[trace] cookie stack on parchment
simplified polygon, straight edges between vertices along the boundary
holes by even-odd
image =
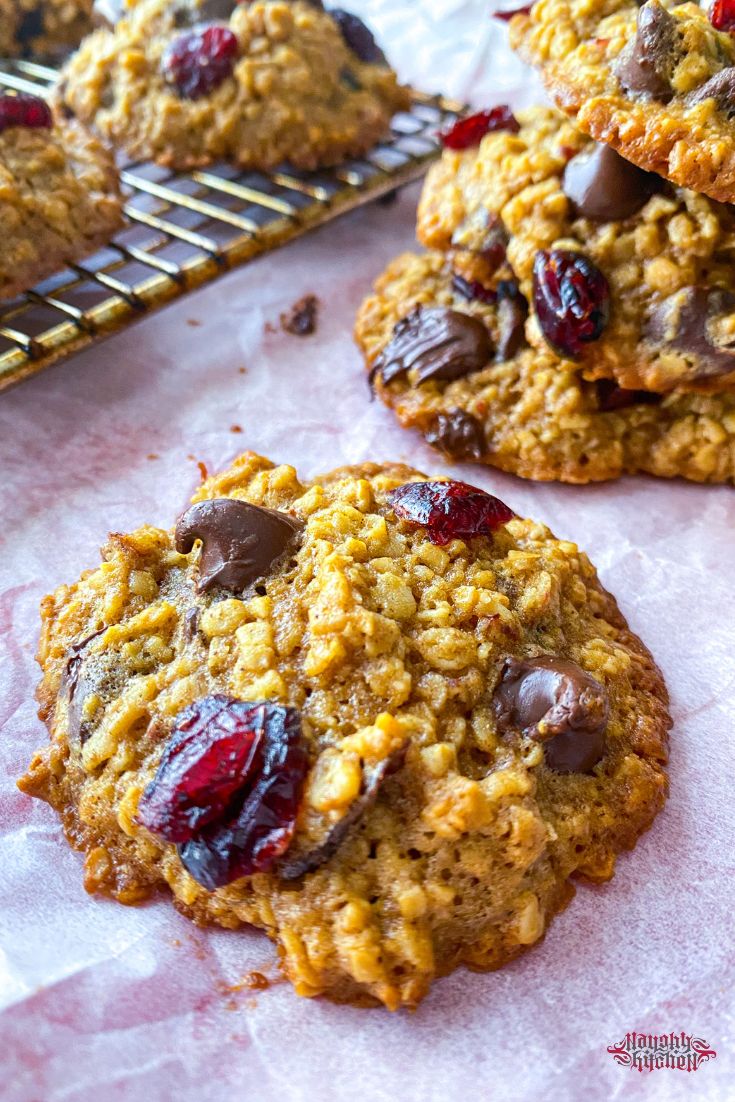
[[[735,207],[735,41],[729,33],[725,0],[709,14],[689,2],[613,0],[592,7],[581,0],[542,0],[510,21],[511,42],[537,68],[559,108],[540,107],[514,112],[502,106],[465,118],[444,136],[445,153],[428,175],[418,212],[418,238],[431,251],[400,256],[389,266],[360,310],[355,333],[369,364],[374,391],[409,425],[452,459],[484,462],[532,479],[587,482],[639,471],[703,482],[735,481]]]

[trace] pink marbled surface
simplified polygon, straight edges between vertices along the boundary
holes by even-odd
[[[226,989],[255,967],[275,976],[272,947],[261,934],[199,931],[175,914],[166,899],[133,910],[84,895],[79,855],[67,848],[52,812],[18,793],[13,783],[45,736],[33,703],[38,599],[94,562],[107,531],[171,522],[199,481],[198,460],[214,471],[247,447],[295,465],[307,476],[346,462],[402,459],[437,473],[447,469],[428,448],[399,429],[383,406],[368,403],[359,356],[349,340],[352,318],[371,281],[394,254],[412,243],[416,192],[413,188],[392,208],[372,206],[250,265],[99,346],[0,396],[0,465],[3,503],[0,545],[0,1063],[7,1102],[85,1102],[95,1100],[286,1102],[341,1099],[419,1102],[633,1099],[732,1099],[735,1095],[733,777],[733,536],[735,508],[732,490],[635,479],[586,488],[539,485],[466,467],[460,473],[585,548],[665,672],[673,700],[671,799],[653,828],[605,887],[583,887],[539,948],[494,976],[460,972],[440,982],[415,1015],[353,1010],[296,998],[284,981],[259,994]],[[605,1049],[632,1029],[649,1032],[687,1031],[707,1039],[719,1055],[693,1075],[663,1070],[645,1076],[617,1067]],[[277,328],[278,315],[305,292],[316,292],[323,304],[318,334],[308,339],[289,337]],[[444,2],[436,19],[462,20],[485,5]],[[373,0],[376,22],[391,18],[392,5]]]

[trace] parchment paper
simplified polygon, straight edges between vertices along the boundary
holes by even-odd
[[[369,405],[361,362],[349,338],[354,314],[372,280],[395,253],[412,245],[417,189],[411,189],[392,207],[373,206],[249,266],[99,346],[0,396],[0,465],[3,506],[0,530],[0,964],[0,1097],[11,1102],[166,1102],[338,1100],[456,1102],[468,1100],[729,1099],[735,1097],[733,1015],[735,907],[733,837],[733,491],[639,478],[588,488],[539,485],[467,466],[453,469],[585,548],[665,672],[673,702],[671,797],[666,809],[608,886],[582,889],[541,946],[496,975],[456,974],[440,982],[415,1015],[355,1010],[297,998],[284,980],[261,992],[231,990],[253,968],[277,980],[273,949],[262,934],[195,930],[163,900],[134,909],[84,895],[80,856],[69,849],[50,810],[17,792],[14,781],[47,735],[35,715],[37,609],[40,596],[98,561],[97,549],[109,531],[172,522],[199,480],[198,460],[214,471],[247,447],[294,464],[307,476],[343,463],[400,458],[437,473],[448,469],[428,448],[398,428],[381,404]],[[532,98],[533,82],[504,46],[504,29],[489,20],[486,3],[364,3],[351,5],[374,19],[405,77],[486,103]],[[694,1073],[663,1070],[643,1075],[616,1065],[605,1049],[633,1030],[658,1033],[683,1030],[708,1040],[718,1056]],[[323,303],[316,336],[290,337],[278,328],[279,314],[308,291]]]

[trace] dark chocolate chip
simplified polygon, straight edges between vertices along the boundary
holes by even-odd
[[[479,319],[464,313],[443,307],[426,308],[418,305],[395,326],[392,338],[376,362],[373,372],[380,373],[384,384],[408,372],[412,372],[416,383],[432,380],[454,380],[480,370],[488,364],[494,354],[491,338],[484,324]]]
[[[498,341],[495,359],[499,362],[510,360],[526,343],[525,326],[528,315],[528,302],[521,293],[517,283],[513,281],[500,281],[497,290],[498,312]]]
[[[735,309],[735,294],[727,290],[696,287],[677,292],[655,307],[650,314],[644,330],[646,338],[653,344],[670,348],[684,356],[693,358],[695,364],[688,378],[703,379],[725,375],[735,371],[735,345],[716,345],[709,338],[708,329],[711,322],[718,316],[732,313]]]
[[[580,153],[567,164],[563,178],[563,190],[572,204],[577,215],[598,221],[616,221],[626,219],[640,210],[652,195],[662,189],[663,181],[657,174],[645,172],[622,157],[609,146],[604,144],[596,144]]]
[[[735,67],[730,66],[717,73],[699,87],[695,89],[685,97],[685,102],[689,105],[696,105],[711,98],[715,100],[717,108],[730,119],[735,117]]]
[[[97,688],[96,681],[86,675],[84,653],[89,643],[106,631],[106,627],[96,631],[70,647],[66,664],[62,678],[61,691],[68,695],[68,715],[67,732],[70,743],[78,741],[83,745],[91,733],[84,719],[84,706],[87,699]]]
[[[281,328],[286,332],[298,336],[308,336],[316,332],[319,306],[319,299],[314,294],[307,294],[300,299],[287,311],[280,315]]]
[[[218,585],[232,592],[239,592],[266,575],[291,548],[302,527],[301,523],[285,513],[263,508],[233,498],[219,498],[194,504],[179,518],[175,533],[175,548],[182,554],[190,553],[196,539],[202,540],[197,590],[204,592]]]
[[[27,12],[23,15],[17,30],[16,36],[18,43],[24,46],[30,46],[34,39],[42,35],[44,31],[44,23],[42,7],[40,6]]]
[[[594,382],[595,401],[600,412],[610,412],[643,404],[659,404],[662,400],[662,395],[654,392],[643,390],[621,388],[613,380],[605,379],[599,379]]]
[[[336,23],[346,44],[362,62],[382,64],[386,62],[385,55],[377,43],[372,33],[362,20],[355,15],[342,9],[328,9],[328,13]]]
[[[460,460],[479,460],[488,452],[483,427],[473,415],[458,409],[453,409],[438,414],[432,426],[425,433],[425,438],[428,443],[440,450],[451,459]]]
[[[609,701],[605,688],[574,662],[558,657],[542,655],[531,659],[508,658],[505,662],[494,700],[496,719],[501,733],[517,731],[545,743],[546,764],[557,772],[588,772],[604,756],[605,732],[609,715]]]
[[[376,802],[382,785],[386,777],[398,771],[402,766],[407,747],[402,747],[371,769],[364,771],[362,790],[359,796],[352,803],[345,814],[331,829],[321,844],[302,854],[289,852],[289,856],[279,865],[278,872],[282,879],[293,880],[314,870],[328,861],[337,851],[344,841],[350,831]]]
[[[655,0],[651,0],[639,10],[636,38],[624,47],[613,65],[613,71],[623,87],[628,91],[641,94],[666,103],[672,97],[671,74],[677,57],[678,41],[678,20]]]

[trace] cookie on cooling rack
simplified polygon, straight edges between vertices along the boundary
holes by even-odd
[[[525,60],[537,68],[555,102],[574,118],[576,125],[595,139],[609,144],[639,167],[665,175],[675,183],[724,202],[735,202],[735,123],[732,116],[735,97],[735,16],[729,1],[702,6],[670,0],[608,0],[593,5],[586,0],[539,0],[528,14],[517,14],[510,24],[511,42]]]
[[[0,93],[0,270],[0,299],[10,298],[69,264],[82,259],[104,244],[122,224],[122,201],[117,170],[111,153],[78,122],[55,116],[44,100],[28,94]]]
[[[446,138],[450,145],[429,172],[419,206],[417,232],[423,244],[451,254],[457,287],[486,300],[515,286],[530,314],[526,330],[531,343],[578,363],[586,378],[610,378],[626,389],[720,391],[735,386],[735,209],[670,184],[657,174],[643,172],[606,145],[594,143],[553,108],[537,107],[512,114],[504,107],[459,122]]]
[[[92,0],[0,0],[0,57],[26,56],[52,58],[77,46],[85,35],[92,30]]]
[[[664,804],[668,718],[666,689],[650,654],[629,629],[586,556],[535,521],[522,519],[495,497],[461,482],[431,480],[406,466],[365,464],[301,483],[294,470],[248,453],[203,486],[172,532],[148,527],[109,538],[102,565],[43,601],[41,711],[52,736],[19,785],[58,810],[71,842],[86,852],[86,887],[131,903],[168,886],[179,909],[200,923],[263,927],[278,944],[283,967],[300,994],[397,1007],[419,1003],[435,977],[458,966],[495,969],[541,939],[550,920],[574,895],[572,877],[608,880],[619,852],[632,846]]]
[[[359,312],[355,333],[369,365],[375,391],[395,412],[404,426],[418,429],[430,443],[451,458],[485,463],[527,478],[582,483],[612,479],[626,473],[645,472],[664,477],[678,476],[699,482],[735,482],[735,391],[702,394],[673,391],[663,396],[646,390],[623,389],[610,379],[585,380],[577,364],[524,344],[523,313],[518,311],[517,299],[502,292],[489,303],[471,295],[442,253],[421,254],[406,254],[392,262]],[[509,334],[516,335],[509,350]]]
[[[400,85],[367,27],[356,17],[341,10],[326,11],[312,0],[255,0],[251,4],[229,0],[142,0],[131,5],[113,29],[101,29],[87,40],[65,69],[59,90],[66,108],[132,156],[184,169],[221,160],[261,169],[273,168],[285,160],[298,167],[311,169],[363,153],[388,132],[391,117],[410,103],[409,91]]]

